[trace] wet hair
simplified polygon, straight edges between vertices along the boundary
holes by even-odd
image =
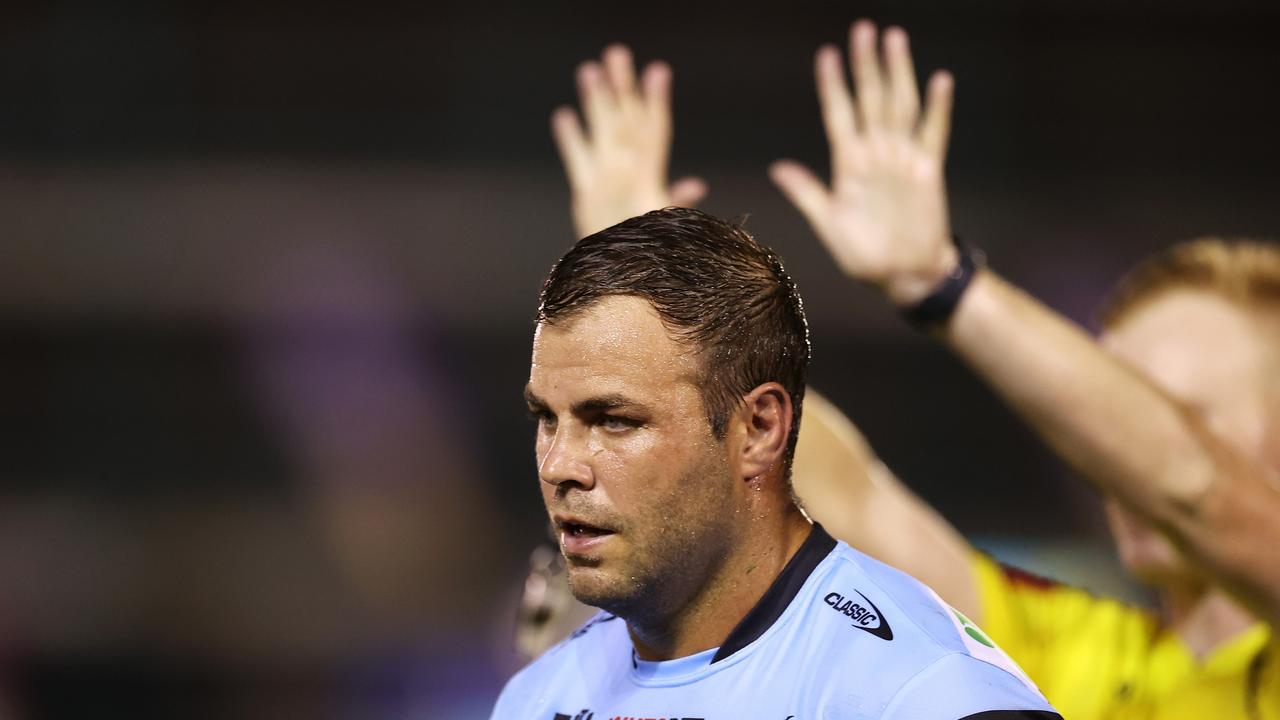
[[[1175,245],[1143,261],[1128,273],[1102,305],[1099,315],[1103,328],[1113,328],[1134,311],[1162,295],[1173,290],[1198,290],[1211,293],[1246,310],[1280,310],[1280,244],[1244,239],[1228,240],[1215,237],[1206,237]]]
[[[723,440],[731,414],[740,407],[746,394],[764,382],[779,382],[792,400],[792,424],[784,456],[784,477],[789,477],[800,421],[810,350],[808,326],[796,286],[773,251],[756,241],[743,227],[693,209],[669,208],[640,215],[579,240],[553,267],[542,288],[538,322],[552,324],[570,319],[607,297],[622,295],[640,297],[650,302],[674,339],[696,346],[701,364],[700,390],[704,409],[714,437]]]

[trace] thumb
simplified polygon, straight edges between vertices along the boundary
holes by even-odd
[[[770,178],[816,230],[821,224],[821,220],[830,201],[827,188],[808,168],[792,160],[781,160],[772,164],[769,169]]]
[[[673,182],[668,191],[671,204],[678,207],[693,208],[705,198],[708,193],[708,187],[705,181],[697,177],[685,177]]]

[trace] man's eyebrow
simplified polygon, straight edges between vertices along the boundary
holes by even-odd
[[[622,394],[607,394],[581,400],[571,406],[571,411],[577,415],[587,414],[619,409],[625,407],[648,411],[648,406]],[[526,404],[531,408],[537,410],[544,410],[549,408],[548,404],[535,394],[530,387],[526,386],[523,393]]]
[[[523,391],[523,396],[526,403],[529,407],[537,409],[543,409],[547,408],[547,404],[533,392],[529,386],[526,386]]]
[[[606,395],[588,398],[573,404],[572,409],[574,414],[583,414],[617,409],[627,407],[647,409],[643,404],[620,394],[609,394]]]

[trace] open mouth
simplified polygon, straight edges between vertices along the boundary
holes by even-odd
[[[559,524],[561,531],[567,535],[577,538],[592,538],[612,534],[613,531],[579,522],[564,521]]]
[[[596,557],[596,553],[602,544],[606,543],[615,531],[602,527],[589,524],[578,519],[561,518],[556,521],[561,548],[567,558],[573,563],[581,562],[588,558]]]

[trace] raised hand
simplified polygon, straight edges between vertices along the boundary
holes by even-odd
[[[663,62],[649,63],[638,80],[629,48],[616,44],[605,49],[600,62],[588,61],[578,67],[577,78],[585,129],[572,107],[558,107],[552,117],[552,132],[570,183],[573,220],[579,238],[644,212],[670,206],[693,207],[708,192],[703,180],[688,177],[668,185],[667,174],[672,135],[671,120],[671,68]]]
[[[815,64],[817,88],[831,156],[832,185],[828,188],[807,168],[792,160],[779,161],[769,169],[773,180],[802,213],[847,275],[879,286],[895,304],[910,305],[925,297],[954,267],[958,257],[950,237],[943,167],[948,138],[954,81],[947,72],[934,73],[929,83],[925,105],[922,112],[907,35],[901,28],[890,28],[884,32],[883,65],[877,49],[877,30],[871,22],[859,21],[850,30],[850,59],[856,94],[854,98],[844,78],[841,54],[835,46],[824,46],[817,54]]]

